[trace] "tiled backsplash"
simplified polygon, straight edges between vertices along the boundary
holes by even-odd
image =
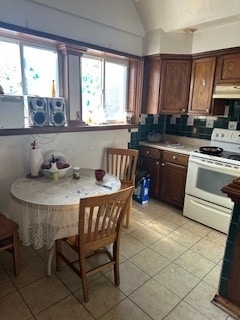
[[[200,116],[196,116],[180,115],[176,116],[166,115],[141,115],[140,121],[138,129],[131,133],[131,140],[128,147],[138,149],[139,147],[139,142],[146,140],[147,134],[150,132],[158,132],[162,134],[164,133],[173,135],[190,137],[194,138],[205,139],[210,140],[213,128],[217,128],[232,129],[240,130],[240,100],[232,100],[227,102],[229,106],[229,113],[225,116],[212,117]]]

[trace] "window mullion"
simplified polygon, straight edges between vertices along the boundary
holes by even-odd
[[[21,76],[22,81],[21,83],[22,91],[23,95],[26,95],[27,93],[26,83],[25,70],[25,62],[23,52],[23,45],[20,40],[19,45],[20,60]]]
[[[105,88],[106,84],[105,79],[105,59],[102,59],[102,106],[101,106],[105,113]]]

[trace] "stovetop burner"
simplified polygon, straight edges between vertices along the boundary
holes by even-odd
[[[240,154],[230,154],[228,157],[228,159],[237,160],[235,161],[240,161]]]
[[[208,154],[205,152],[201,152],[200,150],[196,150],[194,153],[196,154],[197,152],[199,155],[201,154],[206,157],[211,158],[215,158],[221,160],[219,159],[225,160],[223,159],[228,159],[236,161],[240,161],[240,153],[236,153],[232,151],[228,151],[224,150],[220,153],[218,154]]]
[[[209,163],[216,161],[216,164],[223,163],[231,166],[235,165],[240,168],[240,131],[224,129],[214,128],[211,136],[211,140],[209,145],[203,146],[197,150],[192,152],[192,156],[199,159],[207,159],[205,161],[209,161]]]
[[[223,148],[212,146],[202,146],[204,147],[200,147],[199,150],[202,153],[210,155],[219,155],[223,152]]]

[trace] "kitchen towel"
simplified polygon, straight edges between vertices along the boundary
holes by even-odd
[[[34,177],[39,176],[39,172],[42,164],[43,162],[43,158],[41,152],[42,151],[38,148],[34,149],[30,149],[30,166],[31,176]]]

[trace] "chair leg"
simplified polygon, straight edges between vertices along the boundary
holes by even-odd
[[[114,244],[113,249],[113,258],[115,262],[114,267],[114,277],[115,285],[117,285],[117,287],[120,283],[120,279],[119,264],[119,246],[116,244]]]
[[[128,207],[126,209],[126,213],[125,224],[125,228],[127,228],[128,230],[129,226],[130,219],[130,215],[132,208],[132,199],[131,197]]]
[[[84,301],[87,302],[89,301],[88,292],[87,278],[86,273],[86,260],[85,256],[84,256],[80,254],[79,259],[79,265],[81,277],[83,290]]]
[[[55,241],[56,247],[56,270],[59,271],[61,270],[62,262],[60,256],[59,258],[59,253],[61,253],[62,249],[62,247],[61,240],[57,240]]]
[[[50,250],[48,258],[47,270],[47,274],[50,278],[51,274],[52,258],[53,258],[55,246],[53,246]]]
[[[19,249],[19,240],[17,232],[14,232],[13,235],[13,257],[14,271],[15,275],[18,275],[20,272],[20,266]]]

